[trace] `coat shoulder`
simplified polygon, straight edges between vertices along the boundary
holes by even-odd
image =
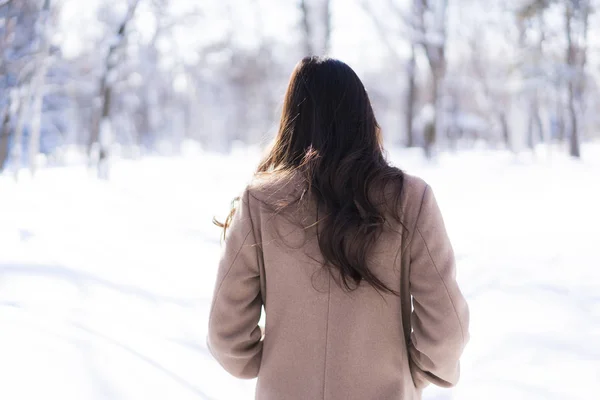
[[[265,173],[255,175],[245,191],[248,197],[261,203],[274,205],[294,199],[300,196],[307,186],[306,180],[297,172],[292,172],[288,173]]]
[[[404,227],[410,232],[412,232],[420,213],[424,197],[429,186],[426,181],[419,177],[405,173],[404,175],[401,199],[401,219]]]
[[[403,195],[403,200],[407,203],[413,203],[416,201],[420,204],[424,194],[429,185],[426,181],[419,177],[405,173],[404,172],[403,189],[402,191]]]

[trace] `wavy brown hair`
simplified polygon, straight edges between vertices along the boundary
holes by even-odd
[[[327,268],[339,270],[341,282],[346,289],[353,290],[363,279],[378,290],[398,295],[397,291],[385,285],[368,267],[370,251],[383,231],[386,219],[390,217],[400,221],[399,204],[403,181],[403,172],[388,164],[384,156],[379,128],[366,89],[354,71],[343,62],[331,58],[307,57],[297,64],[293,72],[286,92],[278,134],[272,147],[258,167],[257,175],[280,175],[295,172],[302,174],[307,184],[302,199],[316,199],[318,213],[322,209],[325,215],[317,221],[318,242]],[[234,213],[234,209],[225,223],[214,222],[226,230]],[[392,193],[392,202],[380,200],[391,197],[384,193]]]

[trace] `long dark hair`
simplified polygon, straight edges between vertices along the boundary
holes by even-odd
[[[364,280],[380,291],[398,295],[397,291],[385,285],[368,267],[370,251],[383,231],[387,216],[399,220],[399,204],[404,176],[400,170],[389,165],[384,156],[380,131],[367,93],[360,79],[348,65],[335,59],[316,57],[305,57],[294,69],[286,92],[278,134],[272,147],[258,167],[257,175],[284,175],[296,171],[302,174],[307,184],[305,192],[311,195],[301,197],[316,199],[318,210],[324,210],[324,218],[319,218],[317,225],[318,242],[327,268],[339,270],[342,284],[348,290],[354,289]],[[379,200],[387,196],[374,196],[375,192],[384,193],[392,185],[392,207],[384,207]],[[226,222],[218,225],[226,229],[233,215],[234,209]]]

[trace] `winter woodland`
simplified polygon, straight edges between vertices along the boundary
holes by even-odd
[[[129,400],[252,400],[256,381],[238,381],[223,371],[206,349],[207,321],[221,246],[212,218],[227,215],[231,201],[250,179],[265,144],[274,136],[286,83],[294,65],[306,54],[328,54],[349,63],[365,82],[383,133],[389,160],[410,173],[421,176],[434,188],[457,257],[457,278],[471,308],[471,340],[461,361],[461,381],[455,389],[427,388],[425,400],[591,400],[600,394],[600,212],[600,104],[600,0],[0,0],[0,399]]]
[[[304,54],[327,54],[348,61],[364,78],[388,143],[395,146],[422,147],[430,157],[440,150],[457,150],[479,146],[517,151],[536,150],[542,143],[580,158],[586,143],[598,136],[600,122],[597,115],[600,37],[596,0],[496,0],[489,2],[470,0],[227,0],[223,1],[109,0],[0,0],[0,168],[16,173],[24,167],[34,172],[40,162],[61,163],[74,149],[99,169],[113,154],[134,158],[146,153],[177,154],[185,141],[192,141],[211,151],[228,152],[234,144],[261,145],[275,132],[280,102],[291,68]]]

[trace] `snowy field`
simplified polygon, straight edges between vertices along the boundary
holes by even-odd
[[[115,162],[109,182],[92,179],[83,167],[45,168],[33,179],[25,177],[16,184],[11,176],[0,176],[0,400],[41,399],[81,400],[92,399],[152,400],[157,399],[253,399],[253,381],[236,381],[221,370],[205,348],[207,313],[220,251],[219,230],[211,225],[213,215],[224,215],[232,197],[242,189],[256,163],[256,153],[239,151],[229,157],[195,153],[177,158],[153,158]],[[432,166],[413,153],[392,152],[390,158],[397,165],[426,179],[436,191],[459,261],[458,277],[471,307],[471,340],[463,359],[461,384],[451,391],[427,389],[426,399],[596,400],[600,391],[600,145],[585,145],[582,162],[571,161],[558,152],[518,156],[505,153],[473,152],[443,156]]]

